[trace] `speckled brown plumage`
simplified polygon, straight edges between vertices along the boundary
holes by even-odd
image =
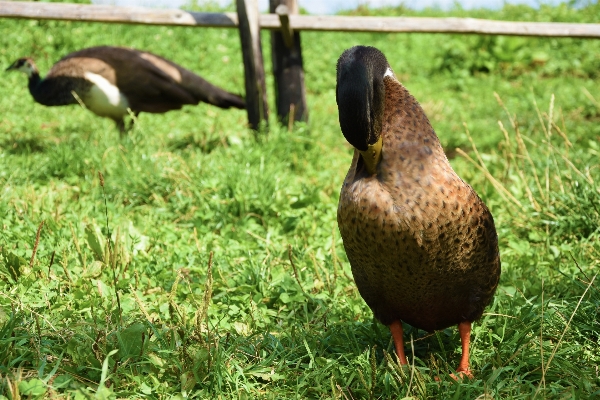
[[[454,172],[426,115],[417,101],[390,71],[382,81],[385,92],[381,131],[383,147],[375,175],[368,172],[361,154],[356,150],[341,191],[338,212],[338,222],[343,242],[359,292],[379,320],[388,326],[395,321],[404,321],[417,328],[431,331],[478,319],[491,300],[499,280],[500,266],[497,235],[491,213],[472,188]],[[338,88],[338,104],[343,101]],[[342,84],[338,72],[338,86]]]

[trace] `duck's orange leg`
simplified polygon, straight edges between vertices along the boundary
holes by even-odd
[[[471,326],[471,322],[467,321],[462,321],[464,322],[459,323],[458,328],[461,339],[462,349],[462,353],[461,360],[457,369],[456,370],[459,377],[465,376],[472,379],[473,375],[469,368],[469,350],[470,340]],[[458,379],[453,373],[452,378]]]
[[[394,341],[396,351],[399,361],[401,365],[407,365],[408,363],[405,354],[404,350],[403,333],[402,322],[398,320],[393,322],[389,327]]]

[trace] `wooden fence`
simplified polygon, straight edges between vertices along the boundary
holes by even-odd
[[[281,122],[291,124],[295,120],[307,120],[308,116],[305,93],[299,30],[321,31],[423,33],[447,33],[553,37],[600,38],[600,24],[495,21],[469,18],[374,17],[348,16],[319,16],[299,15],[296,0],[270,0],[270,14],[258,14],[258,0],[236,0],[237,13],[209,13],[178,10],[79,4],[0,1],[0,18],[43,19],[134,24],[234,28],[239,29],[245,70],[247,107],[249,123],[252,128],[257,129],[262,121],[268,121],[268,111],[262,53],[259,33],[261,29],[271,29],[271,41],[276,89],[277,114]]]

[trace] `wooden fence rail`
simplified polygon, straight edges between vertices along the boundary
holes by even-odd
[[[521,22],[501,21],[466,18],[383,17],[341,16],[312,16],[291,14],[289,18],[289,27],[294,30],[370,32],[396,32],[484,34],[501,35],[592,38],[600,38],[600,24],[559,23],[543,22]],[[0,18],[51,19],[78,21],[158,25],[238,28],[238,18],[236,13],[208,13],[166,9],[155,9],[140,7],[127,7],[57,3],[23,2],[0,1]],[[280,17],[276,14],[260,14],[259,25],[261,29],[281,30]]]

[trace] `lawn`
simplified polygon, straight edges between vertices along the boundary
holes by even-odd
[[[113,123],[79,107],[45,107],[32,101],[23,74],[3,74],[0,80],[0,344],[0,399],[49,398],[356,399],[470,399],[593,398],[600,395],[600,285],[596,277],[600,260],[600,95],[599,91],[600,41],[579,39],[549,39],[418,34],[301,33],[310,121],[280,128],[272,116],[269,131],[253,132],[246,128],[246,112],[201,105],[159,115],[141,114],[133,131],[121,140]],[[503,272],[496,297],[473,328],[471,361],[475,379],[456,382],[449,375],[461,356],[457,328],[430,333],[404,326],[410,367],[398,367],[388,329],[376,321],[354,285],[335,219],[339,192],[353,152],[339,130],[335,97],[335,63],[343,50],[356,44],[374,45],[386,54],[397,76],[423,105],[457,173],[474,187],[493,213],[498,231]],[[238,33],[234,30],[136,26],[4,19],[0,24],[0,67],[5,68],[19,56],[34,56],[43,75],[61,56],[84,47],[107,44],[140,48],[165,56],[232,92],[244,93],[244,79]],[[513,20],[593,22],[600,18],[600,4],[579,8],[565,5],[534,10],[523,6],[507,6],[499,11],[372,9],[361,7],[346,14],[380,15],[466,16]],[[271,108],[274,109],[268,32],[262,37]]]

